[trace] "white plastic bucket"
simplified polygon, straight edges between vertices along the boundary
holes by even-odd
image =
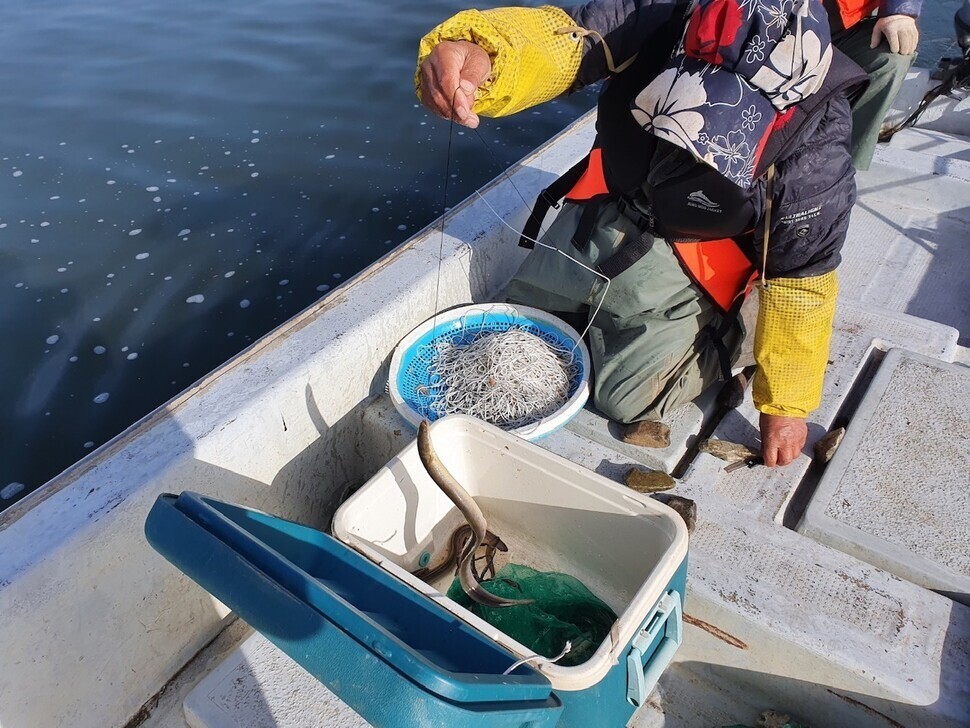
[[[687,556],[688,536],[682,519],[666,506],[498,428],[468,416],[452,415],[430,425],[433,444],[443,463],[480,505],[492,530],[508,545],[510,561],[545,571],[559,571],[576,577],[620,616],[617,627],[587,662],[570,668],[545,663],[538,668],[557,690],[583,690],[597,683],[626,653],[635,635]],[[378,563],[390,573],[428,596],[522,658],[534,653],[443,595],[453,580],[451,573],[430,586],[409,573],[430,562],[432,567],[447,550],[452,531],[464,522],[462,515],[428,476],[418,456],[416,441],[411,443],[336,511],[332,531],[337,538]]]

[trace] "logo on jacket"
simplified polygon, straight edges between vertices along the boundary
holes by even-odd
[[[698,190],[687,195],[687,206],[712,212],[720,213],[721,211],[719,204],[709,199],[702,191]]]

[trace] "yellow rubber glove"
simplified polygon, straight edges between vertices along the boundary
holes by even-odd
[[[919,34],[916,21],[912,16],[898,14],[879,18],[875,24],[872,33],[870,47],[874,50],[884,37],[889,45],[891,52],[904,55],[912,55],[916,50],[919,38]]]

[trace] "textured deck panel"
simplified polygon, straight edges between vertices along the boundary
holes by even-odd
[[[567,429],[592,441],[605,444],[647,468],[671,473],[681,461],[705,421],[715,413],[717,390],[713,389],[704,393],[693,402],[679,409],[666,420],[670,428],[670,445],[666,448],[646,448],[624,443],[619,439],[619,425],[607,425],[602,415],[589,407],[566,425]]]
[[[865,396],[841,446],[821,480],[799,528],[801,532],[926,587],[960,595],[965,603],[970,603],[970,543],[965,532],[970,519],[970,368],[941,363],[896,350],[891,351]]]
[[[871,170],[857,174],[860,198],[853,212],[839,272],[842,295],[878,306],[948,324],[960,330],[964,346],[970,338],[970,296],[965,295],[970,273],[970,235],[966,234],[970,220],[970,140],[921,129],[910,129],[896,135],[890,145],[880,145]]]
[[[784,468],[771,470],[761,467],[724,472],[724,463],[711,455],[700,454],[685,475],[681,489],[689,497],[700,499],[716,495],[740,509],[749,517],[765,521],[781,521],[785,508],[810,467],[812,447],[830,428],[864,368],[876,352],[893,347],[901,347],[935,358],[947,360],[955,354],[957,333],[953,328],[843,299],[838,307],[829,358],[822,404],[809,418],[809,439],[804,452],[795,462]],[[729,413],[714,431],[713,437],[759,448],[758,415],[749,396],[740,408]]]

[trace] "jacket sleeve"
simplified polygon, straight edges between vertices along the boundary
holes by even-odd
[[[547,5],[535,8],[515,7],[462,11],[433,29],[419,42],[418,69],[436,45],[444,41],[465,40],[476,43],[489,53],[492,64],[492,74],[479,90],[474,109],[476,113],[486,116],[505,116],[539,104],[569,91],[573,91],[603,79],[610,71],[610,65],[618,66],[633,57],[650,33],[662,27],[681,6],[677,0],[593,0],[585,5],[564,9]],[[416,90],[420,98],[420,75],[415,73]]]
[[[819,122],[803,139],[794,152],[777,164],[774,217],[768,250],[766,286],[762,288],[755,340],[755,357],[759,367],[753,385],[754,404],[763,413],[805,418],[820,402],[838,290],[836,268],[841,258],[840,251],[848,230],[849,215],[855,200],[856,187],[849,149],[851,126],[848,102],[841,95],[829,101]]]
[[[922,0],[881,0],[879,8],[879,16],[882,17],[899,14],[912,16],[917,19],[921,14]]]

